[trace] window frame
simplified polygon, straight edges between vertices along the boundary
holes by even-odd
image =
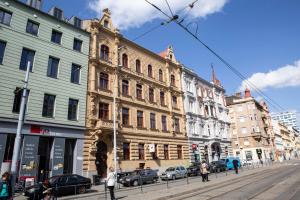
[[[143,88],[142,84],[136,84],[136,98],[139,100],[143,100]]]
[[[109,104],[104,102],[99,102],[99,106],[98,119],[101,119],[102,121],[105,120],[109,120]]]
[[[75,51],[82,52],[82,49],[83,41],[77,38],[74,38],[73,43],[73,50]],[[76,42],[79,42],[80,46],[80,47],[81,48],[77,49],[75,44],[79,44]]]
[[[128,55],[125,53],[123,53],[122,56],[122,67],[129,68],[129,62]]]
[[[165,160],[169,160],[169,145],[168,144],[164,144],[163,150],[164,152],[164,158]]]
[[[166,131],[164,132],[168,131],[167,122],[167,116],[166,115],[162,115],[161,118],[162,127],[162,131]]]
[[[183,159],[183,155],[182,152],[183,154],[182,149],[182,145],[177,145],[177,159]]]
[[[109,60],[110,55],[109,51],[110,51],[108,46],[104,44],[103,43],[100,47],[100,60],[102,60],[108,62]]]
[[[136,59],[136,72],[138,73],[142,73],[141,65],[141,61],[138,59]]]
[[[3,63],[5,54],[7,43],[6,41],[0,40],[0,46],[4,48],[2,49],[0,49],[1,50],[0,53],[1,53],[0,56],[0,65],[4,64]]]
[[[73,121],[77,121],[79,116],[78,117],[79,107],[79,100],[77,99],[69,98],[68,109],[68,120]],[[72,104],[71,106],[70,103],[71,101],[76,102],[76,105]],[[75,111],[73,110],[74,108],[74,106],[76,106]],[[75,118],[73,115],[71,114],[75,114]]]
[[[139,143],[138,146],[138,150],[139,160],[145,160],[145,144],[143,143]]]
[[[49,40],[53,43],[61,45],[62,43],[62,37],[63,33],[55,29],[52,29],[51,36],[51,40]],[[55,32],[56,35],[54,36],[60,35],[59,42],[56,41],[57,37],[53,38]]]
[[[126,142],[123,142],[122,148],[123,150],[123,160],[130,160],[130,143]]]
[[[2,10],[3,14],[2,18],[0,18],[0,24],[7,25],[5,26],[10,26],[11,24],[11,23],[13,12],[10,11],[2,8],[0,8],[0,13]],[[9,23],[4,23],[5,16],[8,15],[6,14],[10,15],[9,19]]]
[[[39,23],[33,20],[29,19],[27,20],[26,29],[26,33],[28,33],[32,35],[37,36],[39,35],[39,29],[40,23]],[[37,27],[36,33],[32,30],[34,30],[33,27],[35,24]],[[29,28],[29,23],[31,23],[31,25]]]
[[[51,94],[47,93],[44,94],[43,107],[42,112],[42,116],[48,118],[53,118],[55,117],[55,113],[56,99],[56,95]],[[43,110],[45,109],[45,101],[46,96],[53,97],[54,97],[53,101],[53,105],[50,106],[52,107],[50,110],[49,106],[49,104],[47,110]],[[52,112],[51,115],[49,115],[49,110],[53,111]]]
[[[57,79],[58,78],[59,70],[60,59],[52,56],[49,56],[48,60],[47,73],[47,77],[53,78]],[[57,67],[55,77],[52,76],[49,72],[49,65],[50,59],[59,61],[57,62],[57,66],[55,67]],[[52,73],[52,64],[51,66],[51,70],[50,70]]]
[[[71,68],[71,73],[70,82],[76,84],[80,84],[81,74],[81,70],[82,66],[74,63],[72,63]],[[78,83],[75,78],[75,75],[72,74],[75,72],[77,73],[78,71]],[[73,69],[73,67],[78,67],[75,69]]]
[[[125,107],[122,107],[122,125],[125,126],[129,126],[130,124],[130,113],[129,108]],[[126,109],[127,113],[124,112]]]
[[[156,130],[156,114],[154,113],[150,113],[150,129],[154,130],[155,128]]]
[[[35,59],[35,55],[36,51],[25,47],[22,48],[20,63],[19,66],[20,71],[21,70],[26,71],[27,69],[27,64],[29,60],[28,59],[28,55],[29,53],[33,53],[32,60],[30,64],[30,72],[34,71],[33,70],[34,63]],[[23,58],[24,55],[25,57],[24,52],[24,51],[28,51],[27,52],[26,58]],[[25,63],[21,62],[24,60],[23,59],[27,59],[26,60],[25,66],[22,65]]]
[[[125,79],[123,79],[122,82],[122,94],[126,96],[129,96],[129,81]]]
[[[149,102],[152,103],[156,102],[155,101],[155,95],[154,88],[149,87],[149,92],[148,90],[149,95],[148,93],[149,98]]]
[[[149,64],[147,68],[148,77],[153,78],[153,68],[151,64]]]
[[[108,73],[100,72],[99,77],[99,88],[102,90],[109,90],[109,75]]]
[[[144,112],[140,110],[137,110],[137,127],[140,128],[144,128]]]

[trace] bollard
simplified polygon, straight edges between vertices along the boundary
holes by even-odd
[[[226,175],[227,177],[227,172],[228,170],[227,167],[225,171]]]
[[[105,186],[105,199],[107,199],[107,182],[105,179],[104,185],[105,184],[104,188]]]
[[[143,184],[141,176],[139,176],[139,180],[140,184],[141,188],[140,186],[141,192],[143,192],[143,186],[142,188]]]
[[[215,176],[217,179],[217,174],[215,169],[214,173],[215,171]]]
[[[169,188],[169,178],[167,176],[167,188]]]
[[[189,176],[187,174],[187,184],[189,184]]]

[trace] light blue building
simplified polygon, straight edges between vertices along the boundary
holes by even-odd
[[[41,10],[42,0],[28,0],[27,4],[14,0],[0,0],[0,130],[0,164],[2,173],[10,168],[20,106],[23,82],[25,76],[27,63],[30,62],[31,70],[29,80],[29,96],[27,100],[25,118],[22,134],[22,146],[20,154],[20,177],[31,177],[41,180],[49,176],[64,173],[82,173],[84,131],[85,127],[86,101],[88,64],[89,42],[89,33],[81,28],[82,21],[76,17],[65,19],[63,11],[55,7],[47,13]]]

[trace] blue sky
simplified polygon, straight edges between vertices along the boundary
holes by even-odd
[[[249,78],[269,96],[282,106],[288,110],[296,110],[300,111],[300,62],[296,63],[300,58],[300,25],[299,21],[300,17],[300,0],[288,0],[284,1],[280,0],[253,0],[249,1],[233,0],[213,0],[217,3],[210,13],[196,16],[190,16],[188,21],[194,21],[198,23],[198,36],[217,52],[244,75]],[[227,95],[235,93],[240,87],[243,82],[230,71],[214,56],[207,50],[173,23],[160,28],[135,42],[155,52],[163,51],[170,43],[174,46],[176,59],[198,72],[204,79],[210,79],[211,70],[210,66],[213,62],[218,77],[227,91]],[[116,0],[73,0],[70,7],[70,1],[62,0],[46,0],[43,6],[44,10],[49,10],[51,6],[56,5],[64,10],[66,18],[76,14],[83,19],[94,18],[101,15],[101,8],[106,5],[111,8],[112,13],[119,12],[122,7],[124,8],[134,1]],[[139,21],[134,26],[130,26],[137,21],[130,21],[121,31],[123,35],[130,39],[134,38],[162,21],[162,16],[158,17],[149,18],[150,14],[147,14]],[[171,7],[175,10],[179,7],[178,0],[169,0]],[[126,18],[127,16],[120,16],[115,16],[116,21],[125,24],[120,18]],[[88,4],[92,2],[95,2],[93,10]],[[130,15],[135,15],[135,11],[126,13],[130,18]],[[276,111],[273,107],[269,106],[272,111]],[[138,2],[143,0],[136,0],[133,2]],[[123,2],[118,5],[115,4],[119,2]],[[271,71],[275,71],[275,73],[268,73]],[[155,0],[152,2],[157,2],[160,0]],[[99,13],[94,11],[99,9]],[[264,74],[257,75],[259,72]],[[166,7],[162,6],[166,11]]]

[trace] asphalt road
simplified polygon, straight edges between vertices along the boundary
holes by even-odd
[[[146,185],[142,187],[131,188],[123,188],[116,191],[116,195],[117,199],[130,200],[132,199],[137,200],[141,199],[142,200],[182,200],[186,199],[191,200],[248,200],[300,200],[300,161],[297,160],[278,165],[266,166],[262,168],[248,169],[244,169],[240,174],[236,175],[231,171],[227,175],[223,173],[217,175],[213,174],[210,175],[210,182],[206,183],[202,183],[200,177],[195,177],[187,179],[183,179],[172,182],[167,186],[166,182]],[[110,199],[109,194],[105,197],[104,193],[99,192],[78,196],[72,196],[62,198],[64,199],[82,199],[87,200]]]

